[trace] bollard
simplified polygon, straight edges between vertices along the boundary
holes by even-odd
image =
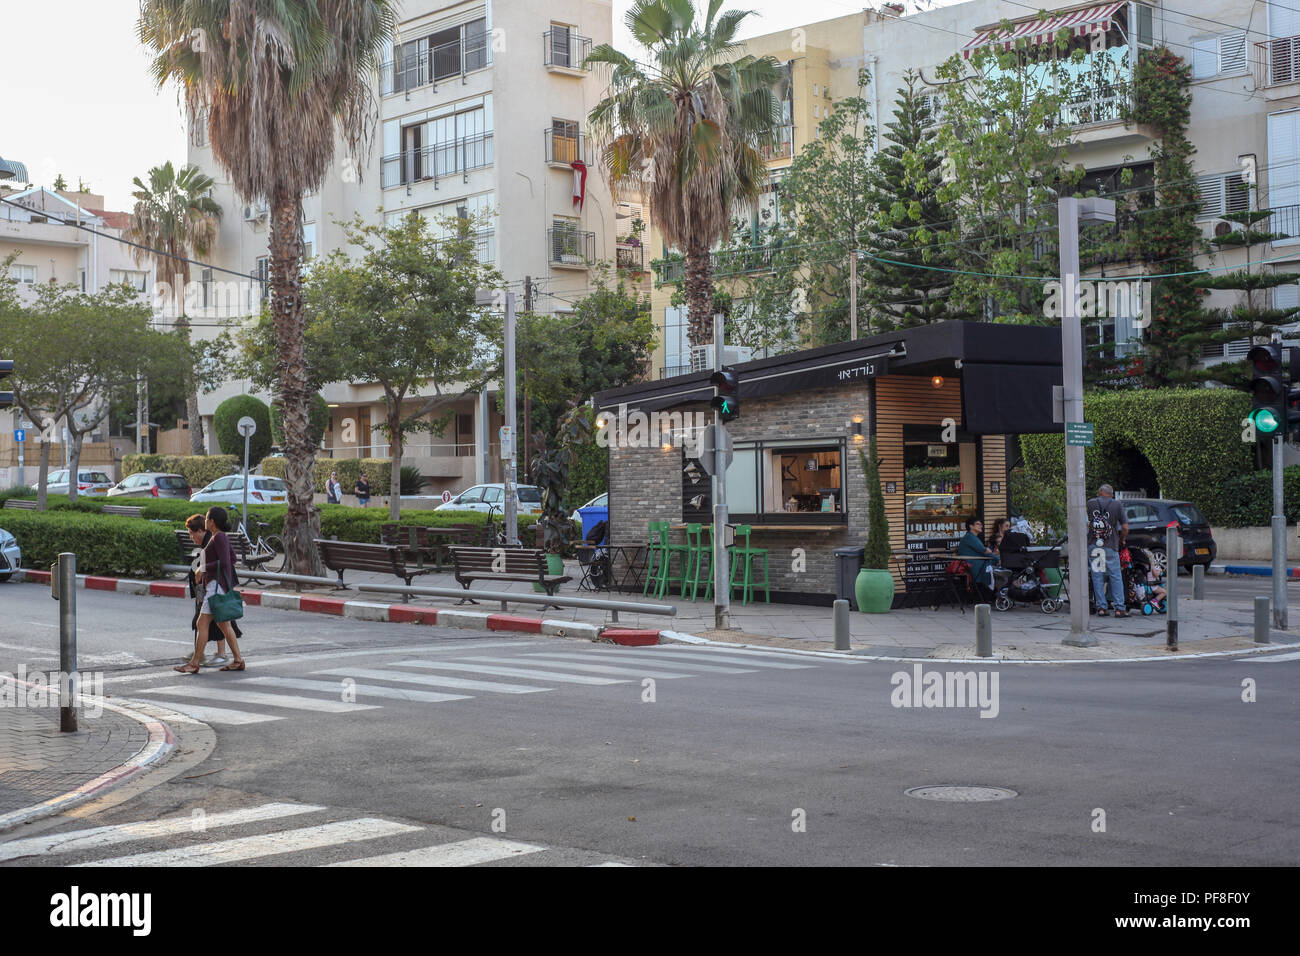
[[[850,650],[849,629],[849,614],[850,606],[847,600],[840,599],[833,602],[833,619],[834,649],[839,650]]]
[[[989,604],[977,604],[975,608],[976,646],[976,655],[980,657],[992,657],[992,642],[991,609]]]
[[[1197,564],[1192,567],[1192,577],[1193,589],[1192,598],[1195,600],[1204,600],[1205,565]]]
[[[1167,651],[1178,651],[1178,561],[1181,557],[1181,540],[1175,525],[1166,528],[1166,557],[1167,575],[1166,586],[1167,590],[1166,647]]]
[[[1261,595],[1254,598],[1254,642],[1258,644],[1270,644],[1270,597]]]
[[[78,728],[75,710],[77,691],[75,675],[77,670],[76,631],[76,557],[74,553],[60,553],[58,557],[60,640],[60,732],[76,732]]]

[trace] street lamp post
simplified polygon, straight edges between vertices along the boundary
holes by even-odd
[[[510,444],[509,455],[503,454],[504,483],[505,487],[504,518],[506,545],[518,546],[518,501],[516,484],[517,476],[516,472],[517,424],[516,418],[515,297],[514,292],[504,292],[504,379],[506,431]],[[475,304],[482,306],[496,306],[501,304],[503,296],[501,292],[494,290],[478,290]]]

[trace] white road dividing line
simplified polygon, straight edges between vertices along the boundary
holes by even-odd
[[[277,832],[210,843],[203,843],[167,850],[130,855],[80,864],[89,867],[208,866],[374,839],[415,831],[421,828],[375,818],[361,818],[293,830]]]
[[[633,666],[612,666],[599,664],[577,663],[566,662],[561,665],[569,669],[602,674],[621,675],[630,675],[635,678],[650,677],[661,679],[685,678],[699,675],[655,669],[652,664],[645,667]],[[534,665],[531,654],[528,658],[520,657],[507,659],[513,664],[530,667]],[[467,660],[490,662],[504,660],[500,658],[469,657],[462,659]],[[548,659],[535,661],[537,666],[549,665],[557,666],[557,662]],[[574,655],[575,659],[580,655]]]
[[[640,656],[655,658],[668,658],[670,663],[674,664],[679,660],[700,660],[704,659],[747,667],[781,669],[807,669],[817,666],[809,663],[788,663],[786,657],[776,661],[763,657],[738,655],[733,651],[720,652],[683,650],[655,651],[649,647],[636,652]]]
[[[122,843],[153,839],[223,827],[241,825],[320,811],[326,808],[320,806],[277,803],[271,803],[250,808],[204,814],[201,818],[189,816],[106,826],[31,837],[0,844],[0,861],[16,859],[26,856],[41,856],[90,850]]]
[[[473,699],[467,696],[389,687],[380,685],[356,683],[350,688],[358,698],[373,697],[431,703],[467,699]],[[341,682],[318,680],[272,677],[247,678],[240,683],[257,683],[273,687],[283,687],[291,689],[324,691],[338,695],[344,690]]]
[[[737,674],[750,674],[758,672],[753,668],[730,667],[718,665],[664,660],[610,652],[610,659],[617,658],[630,663],[642,664],[648,667],[658,664],[665,664],[689,671],[698,671],[702,673]],[[553,661],[558,665],[570,660],[588,661],[592,659],[593,653],[571,654],[549,653],[551,654],[529,654],[529,658],[536,658],[542,661]]]
[[[337,668],[314,673],[385,680],[396,682],[495,693],[522,694],[548,691],[553,688],[482,681],[409,672],[358,668]]]
[[[156,688],[141,692],[146,694],[198,698],[220,704],[225,702],[248,703],[266,706],[323,713],[345,713],[362,710],[379,709],[377,705],[368,705],[344,702],[340,700],[325,700],[314,698],[239,690],[234,688],[208,688],[188,686]]]
[[[1246,658],[1238,659],[1238,662],[1263,663],[1271,663],[1296,660],[1300,660],[1300,652],[1294,652],[1275,655],[1270,655],[1264,656],[1258,655]]]
[[[184,641],[169,639],[151,638],[147,637],[141,639],[145,641],[157,642],[182,645],[193,648],[194,641]]]
[[[480,837],[452,843],[333,863],[330,867],[389,867],[408,866],[431,867],[464,867],[544,851],[545,847],[537,846],[492,838]]]
[[[462,664],[451,661],[427,661],[410,660],[398,662],[396,666],[418,667],[439,670],[465,671],[488,675],[518,677],[548,680],[569,683],[592,685],[604,685],[629,682],[629,680],[579,675],[557,671],[534,671],[516,667],[506,667],[477,664]]]

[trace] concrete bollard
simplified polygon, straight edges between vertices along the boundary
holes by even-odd
[[[847,600],[840,599],[833,602],[833,617],[834,649],[839,650],[850,650],[849,629],[849,616],[850,606]]]
[[[1192,598],[1195,600],[1204,600],[1205,565],[1197,564],[1192,567],[1192,579],[1193,589]]]
[[[1167,578],[1166,649],[1171,652],[1178,650],[1178,561],[1181,557],[1181,541],[1176,526],[1166,528],[1166,542]]]
[[[1270,597],[1260,595],[1254,598],[1254,641],[1258,644],[1270,644]]]
[[[991,608],[989,604],[977,604],[975,608],[976,648],[976,655],[980,657],[992,657],[992,641]]]

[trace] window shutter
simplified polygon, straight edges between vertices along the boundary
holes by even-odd
[[[1229,174],[1224,177],[1223,191],[1224,199],[1224,207],[1226,212],[1242,212],[1250,209],[1250,192],[1242,174]]]
[[[1207,37],[1192,38],[1193,56],[1192,72],[1194,79],[1208,78],[1216,74],[1218,67],[1218,49],[1217,38],[1213,36]]]
[[[1198,186],[1201,200],[1201,204],[1198,218],[1212,218],[1221,214],[1223,209],[1223,178],[1220,176],[1198,177]]]
[[[1246,38],[1244,32],[1221,34],[1218,39],[1218,73],[1222,75],[1238,74],[1246,71],[1247,67]]]

